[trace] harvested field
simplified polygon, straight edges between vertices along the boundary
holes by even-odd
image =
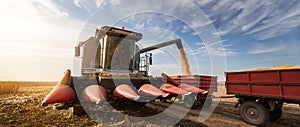
[[[38,85],[21,85],[17,93],[4,94],[0,95],[0,126],[23,126],[27,127],[36,126],[95,126],[99,125],[87,116],[79,117],[72,114],[73,109],[65,110],[53,110],[51,106],[45,107],[41,107],[41,102],[43,98],[52,88],[56,83],[51,83],[48,85],[41,85],[42,83]],[[221,99],[221,101],[213,113],[206,121],[202,122],[198,122],[199,113],[201,109],[201,105],[199,108],[193,109],[178,123],[174,126],[187,127],[210,126],[231,126],[253,126],[244,122],[239,115],[238,110],[233,107],[236,103],[236,98],[228,98],[224,99]],[[300,117],[299,106],[294,104],[284,104],[283,112],[283,116],[277,121],[269,124],[269,126],[300,126],[300,121],[299,123]],[[119,126],[121,127],[126,126],[146,126],[150,127],[166,126],[170,126],[170,116],[166,116],[160,119],[156,119],[160,124],[151,123],[143,121],[138,121],[134,119],[128,119],[124,118]],[[144,109],[143,115],[150,115],[160,110],[163,110],[171,104],[165,103],[148,103]],[[179,106],[177,111],[185,107],[180,103],[175,105]]]
[[[17,93],[20,87],[19,83],[18,82],[14,82],[4,81],[5,82],[0,82],[0,95],[2,94]]]

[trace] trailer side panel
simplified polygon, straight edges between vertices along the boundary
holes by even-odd
[[[259,70],[255,71],[235,72],[227,72],[226,75],[226,83],[227,93],[229,94],[248,95],[267,97],[281,99],[284,101],[287,100],[295,100],[300,102],[300,69],[281,69],[279,70]]]

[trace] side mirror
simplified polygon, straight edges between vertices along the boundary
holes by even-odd
[[[150,53],[149,61],[149,65],[152,65],[152,53]]]

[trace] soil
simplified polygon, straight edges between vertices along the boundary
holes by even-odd
[[[154,119],[154,122],[137,119],[133,119],[127,116],[119,117],[114,119],[121,119],[116,123],[105,123],[99,124],[95,122],[88,116],[81,116],[83,117],[74,116],[71,108],[67,110],[53,110],[52,106],[42,107],[41,102],[47,93],[51,90],[53,86],[28,86],[26,87],[21,87],[18,93],[14,94],[10,94],[0,95],[0,126],[46,126],[117,126],[146,126],[151,127],[168,126],[172,126],[172,117],[185,108],[182,103],[176,103],[173,114],[163,116],[163,117]],[[201,109],[201,105],[194,109],[191,109],[187,115],[173,126],[180,127],[218,126],[216,127],[223,126],[252,126],[252,125],[245,123],[239,115],[238,109],[234,108],[237,101],[235,98],[225,98],[220,101],[217,107],[209,118],[203,122],[199,122],[198,120]],[[270,122],[267,126],[300,126],[300,113],[299,106],[295,104],[284,104],[282,117],[275,122]],[[117,110],[126,113],[128,113],[134,116],[149,116],[163,111],[171,105],[171,103],[159,102],[148,102],[144,108],[129,108],[125,106]]]

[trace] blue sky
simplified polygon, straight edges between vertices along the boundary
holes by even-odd
[[[285,65],[300,65],[300,35],[300,1],[294,0],[261,1],[257,0],[246,1],[242,0],[200,0],[176,1],[162,0],[158,1],[152,0],[139,1],[131,0],[126,1],[122,0],[54,0],[50,1],[34,0],[20,1],[22,0],[12,0],[8,1],[2,1],[0,8],[1,17],[0,30],[0,58],[1,67],[0,80],[58,80],[66,68],[72,68],[73,47],[77,42],[82,41],[93,35],[96,27],[98,28],[103,25],[113,25],[117,27],[125,26],[127,29],[136,31],[144,34],[144,39],[139,43],[144,47],[161,42],[173,39],[180,38],[183,40],[185,49],[187,53],[193,74],[202,74],[217,75],[222,78],[224,71],[236,71],[266,67],[271,67]],[[181,74],[180,69],[179,55],[175,46],[169,46],[153,52],[154,56],[154,63],[151,67],[150,73],[154,75],[164,72],[171,74]]]

